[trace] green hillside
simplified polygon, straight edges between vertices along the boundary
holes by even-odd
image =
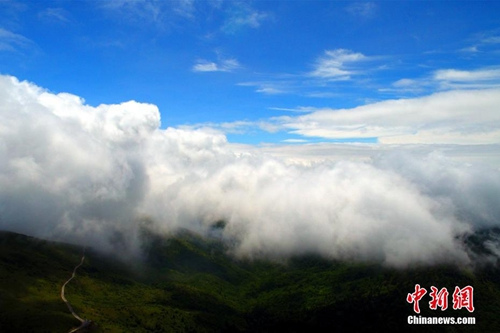
[[[66,288],[66,296],[80,316],[94,321],[91,332],[223,332],[248,331],[252,332],[383,331],[391,329],[402,331],[451,332],[500,332],[500,268],[491,265],[472,271],[449,267],[415,268],[401,271],[370,264],[333,262],[314,256],[303,256],[290,259],[282,263],[237,260],[226,254],[225,246],[215,239],[204,238],[189,232],[182,232],[172,237],[161,236],[145,231],[143,235],[143,259],[135,260],[106,256],[87,248],[85,263],[77,272],[77,276]],[[82,248],[71,245],[46,241],[8,232],[0,232],[0,332],[65,332],[80,324],[70,314],[60,298],[60,286],[69,278],[74,267],[81,260]],[[421,300],[422,316],[475,316],[476,325],[407,325],[407,317],[414,314],[412,305],[406,302],[407,294],[413,292],[416,282],[430,291],[430,286],[446,287],[450,293],[449,308],[445,311],[428,309],[428,294]],[[454,286],[473,285],[475,312],[451,309]],[[470,246],[482,251],[478,237],[487,237],[479,235],[469,239]]]

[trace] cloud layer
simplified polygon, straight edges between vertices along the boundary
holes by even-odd
[[[265,154],[256,149],[247,151],[229,143],[221,133],[208,129],[191,130],[174,128],[160,129],[160,116],[156,106],[132,101],[116,105],[89,106],[79,97],[66,93],[54,94],[34,85],[9,76],[0,76],[0,220],[0,228],[51,238],[77,241],[106,249],[125,249],[134,247],[141,218],[151,216],[157,229],[166,232],[184,228],[208,233],[212,224],[221,219],[227,222],[222,236],[234,243],[233,252],[238,255],[279,257],[303,253],[318,253],[330,258],[364,260],[372,260],[394,266],[404,266],[415,263],[457,262],[466,263],[470,260],[459,238],[474,229],[499,225],[500,207],[500,171],[456,163],[437,153],[419,155],[397,150],[379,154],[368,161],[340,160],[307,165],[286,163],[283,159]]]
[[[283,117],[275,119],[285,128],[296,134],[306,136],[338,139],[343,138],[378,138],[379,142],[386,143],[399,143],[483,144],[500,142],[500,115],[497,108],[500,103],[500,89],[484,89],[482,90],[457,90],[438,93],[428,96],[410,99],[389,100],[365,105],[350,109],[323,109],[314,111],[309,114],[296,117]],[[441,74],[451,76],[449,72]]]

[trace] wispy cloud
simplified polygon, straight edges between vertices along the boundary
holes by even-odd
[[[121,21],[125,21],[131,24],[149,25],[153,25],[157,28],[164,29],[172,25],[175,20],[190,20],[194,19],[196,9],[194,0],[172,0],[168,1],[146,0],[117,0],[113,1],[99,2],[100,7],[110,12],[118,14],[117,18]]]
[[[280,81],[259,81],[255,82],[242,82],[237,84],[240,86],[256,87],[255,92],[269,95],[284,94],[289,93],[289,91],[286,86],[286,84]]]
[[[482,52],[486,52],[497,51],[497,44],[500,44],[500,36],[498,30],[489,31],[480,33],[475,35],[472,39],[472,43],[465,47],[459,50],[460,52],[465,53],[470,53],[472,54]]]
[[[52,22],[66,23],[70,22],[69,15],[69,14],[65,9],[61,8],[48,8],[39,12],[38,15],[39,18],[45,21]]]
[[[28,48],[34,45],[34,42],[27,38],[22,35],[18,34],[2,28],[0,28],[0,51],[17,51]]]
[[[191,68],[195,72],[231,72],[241,67],[239,63],[236,59],[225,59],[218,62],[213,62],[201,59]]]
[[[150,1],[146,0],[145,1],[125,0],[118,0],[114,1],[110,1],[99,3],[103,8],[112,11],[120,13],[120,19],[135,22],[142,22],[154,23],[156,24],[161,23],[162,17],[162,8],[160,3],[154,1]]]
[[[478,46],[474,45],[476,46],[473,46],[467,47],[460,49],[460,52],[469,53],[475,53],[479,52]]]
[[[260,27],[261,23],[266,20],[270,18],[269,13],[259,11],[253,8],[249,5],[245,3],[237,3],[229,9],[228,8],[227,14],[227,18],[221,29],[224,33],[231,34],[235,33],[243,28],[256,28]]]
[[[305,96],[313,98],[331,98],[338,97],[340,94],[338,92],[324,91],[313,91],[305,94]]]
[[[261,86],[255,91],[259,93],[270,94],[282,94],[286,92],[282,90],[271,85],[263,85],[265,86]]]
[[[336,49],[334,50],[327,50],[324,55],[317,60],[314,67],[314,70],[309,73],[310,76],[333,80],[349,80],[352,75],[356,73],[355,70],[351,69],[349,65],[368,59],[365,55],[344,49]]]
[[[375,3],[371,2],[356,2],[351,4],[346,7],[346,11],[353,15],[367,18],[373,16],[375,12],[376,8],[376,7]]]
[[[195,9],[194,0],[179,0],[176,2],[171,2],[175,5],[173,9],[175,13],[181,16],[188,18],[193,18],[194,16]]]
[[[286,94],[292,94],[310,98],[333,98],[339,96],[338,85],[351,84],[357,79],[364,79],[363,86],[367,86],[368,79],[366,73],[372,73],[375,71],[386,70],[387,66],[370,67],[370,65],[384,58],[379,56],[367,56],[361,53],[345,49],[325,50],[322,55],[316,59],[312,65],[313,69],[307,72],[306,71],[283,73],[260,73],[259,75],[265,79],[258,81],[250,81],[238,83],[242,86],[256,87],[255,92],[269,95]]]
[[[495,36],[491,36],[483,38],[482,41],[485,44],[500,44],[500,36],[496,36],[495,34]]]

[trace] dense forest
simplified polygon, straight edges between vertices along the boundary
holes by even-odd
[[[81,317],[92,320],[93,325],[87,330],[94,332],[222,332],[249,331],[253,332],[350,331],[381,331],[390,330],[452,332],[491,332],[500,330],[500,270],[495,262],[475,268],[459,268],[452,266],[415,267],[402,270],[384,267],[376,263],[344,262],[327,260],[318,256],[306,255],[275,261],[239,259],[227,254],[227,246],[215,238],[202,237],[190,232],[184,231],[168,237],[148,232],[143,233],[142,259],[132,259],[102,254],[87,247],[84,263],[66,289],[66,296]],[[10,232],[0,232],[0,332],[66,332],[79,325],[60,298],[60,289],[82,257],[82,248],[74,245],[46,241]],[[431,285],[449,290],[449,308],[445,311],[429,309],[429,294],[420,300],[421,316],[476,317],[476,325],[411,325],[407,323],[408,316],[415,315],[413,307],[406,299],[408,294],[414,292],[416,283],[430,290]],[[474,286],[474,313],[464,309],[451,309],[452,295],[455,286]],[[481,244],[497,230],[477,234],[467,240],[468,247],[476,252],[487,251]]]

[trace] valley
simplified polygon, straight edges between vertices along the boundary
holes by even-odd
[[[217,239],[205,238],[187,231],[168,237],[146,232],[143,236],[143,259],[129,261],[87,248],[83,265],[79,267],[77,277],[66,286],[66,296],[79,316],[95,323],[86,331],[99,332],[267,332],[286,331],[291,332],[314,331],[381,331],[390,330],[450,332],[489,332],[498,330],[500,323],[497,313],[500,309],[500,271],[497,265],[488,265],[476,270],[462,269],[451,266],[419,267],[403,270],[383,267],[375,263],[350,263],[327,260],[314,255],[303,255],[278,262],[237,259],[227,254],[227,247]],[[11,232],[0,232],[0,332],[66,332],[80,324],[69,312],[59,295],[61,286],[81,259],[81,246],[45,241]],[[435,316],[476,317],[476,325],[407,325],[407,317],[414,314],[412,306],[406,302],[407,294],[413,292],[416,283],[429,288],[432,284],[452,291],[455,286],[473,285],[475,312],[471,313],[464,309],[430,310],[426,298],[421,301],[422,316]]]

